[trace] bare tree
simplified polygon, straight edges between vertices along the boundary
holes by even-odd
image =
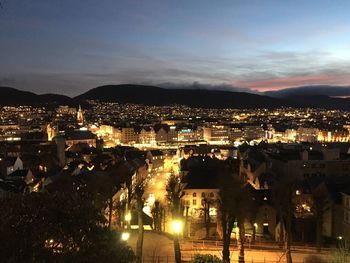
[[[322,183],[322,185],[321,186],[316,188],[312,190],[312,202],[313,200],[312,210],[316,218],[316,243],[318,251],[320,251],[322,244],[322,238],[323,220],[324,214],[328,207],[328,198],[327,193],[324,188]]]
[[[283,239],[284,241],[285,254],[287,263],[292,263],[291,249],[292,231],[292,220],[295,208],[293,204],[293,194],[295,190],[296,180],[289,178],[284,177],[286,176],[281,176],[280,180],[276,182],[273,188],[273,194],[274,204],[278,214],[281,226],[283,227],[284,231]]]
[[[202,199],[202,203],[203,209],[202,207],[203,215],[203,219],[206,231],[206,238],[209,238],[210,234],[210,227],[211,223],[210,212],[211,207],[214,205],[215,201],[212,197],[208,196],[206,196]]]
[[[158,199],[154,203],[154,205],[151,212],[153,217],[154,226],[154,230],[158,231],[162,231],[162,224],[164,212],[164,208]]]
[[[173,220],[181,220],[182,218],[181,207],[181,198],[183,197],[184,193],[184,186],[181,182],[179,177],[178,177],[173,174],[171,174],[168,179],[167,185],[166,187],[167,195],[167,199],[168,199]],[[179,239],[179,237],[176,233],[174,236],[174,242],[175,262],[177,263],[181,263],[181,253]]]
[[[134,188],[133,195],[135,199],[136,203],[136,207],[138,219],[138,236],[136,248],[136,259],[137,263],[141,263],[142,262],[143,248],[144,230],[143,225],[143,219],[144,195],[144,186],[142,182],[139,182]]]
[[[244,222],[247,216],[249,210],[247,201],[249,200],[247,193],[244,186],[244,182],[238,177],[238,173],[234,172],[227,167],[221,171],[220,176],[220,187],[218,205],[218,210],[219,218],[221,225],[222,229],[223,247],[222,253],[224,262],[230,262],[230,250],[229,250],[231,239],[231,234],[236,221],[239,231],[238,239],[239,251],[239,256],[238,258],[239,262],[244,262],[244,243],[245,235]]]

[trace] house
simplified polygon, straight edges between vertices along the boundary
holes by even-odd
[[[5,176],[7,176],[16,171],[16,170],[20,170],[23,169],[23,162],[20,157],[7,157],[2,160],[4,161],[1,161],[3,167],[5,171]]]

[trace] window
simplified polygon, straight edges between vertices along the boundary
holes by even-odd
[[[193,196],[194,197],[196,197],[196,193],[194,191]]]
[[[210,194],[210,197],[214,197],[214,193],[212,191]]]
[[[192,202],[192,203],[195,207],[196,203],[196,199],[193,199]]]
[[[205,197],[205,193],[203,191],[201,194],[201,197]]]

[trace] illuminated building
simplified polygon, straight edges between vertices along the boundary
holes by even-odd
[[[83,125],[84,123],[84,119],[83,112],[80,105],[79,104],[79,108],[77,112],[77,121],[79,125]]]
[[[213,125],[210,127],[204,127],[203,130],[203,139],[209,143],[210,144],[218,144],[216,145],[224,144],[228,144],[229,142],[229,131],[227,127],[220,125]]]
[[[139,143],[143,145],[155,145],[156,143],[156,134],[153,128],[151,127],[143,127],[140,133],[139,134]]]
[[[55,136],[56,136],[58,131],[57,128],[58,127],[53,126],[50,124],[48,124],[46,129],[47,135],[47,137],[48,141],[52,141]]]
[[[122,128],[121,133],[121,143],[126,144],[135,144],[138,140],[138,135],[135,131],[134,128],[130,127],[125,127],[127,128]]]

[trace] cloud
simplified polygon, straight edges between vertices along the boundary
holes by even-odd
[[[242,88],[233,86],[229,84],[224,83],[220,84],[209,84],[197,82],[189,83],[171,83],[167,82],[169,83],[160,83],[156,85],[164,88],[179,89],[195,89],[214,90],[229,91],[240,92],[244,92],[257,93],[257,91],[249,89],[250,88]]]
[[[332,74],[334,75],[318,73],[320,74],[301,75],[289,76],[278,77],[261,80],[254,80],[238,81],[234,83],[239,86],[246,87],[260,91],[276,90],[286,88],[298,86],[313,85],[344,85],[350,82],[350,78],[349,74]]]

